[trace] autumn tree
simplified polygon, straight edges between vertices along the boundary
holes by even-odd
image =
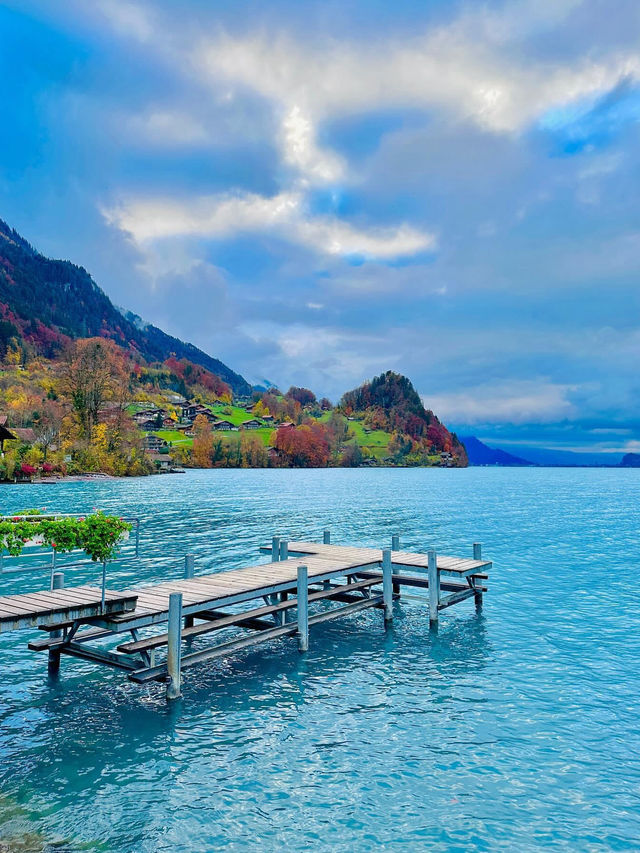
[[[123,355],[115,343],[109,340],[101,338],[78,339],[68,353],[64,369],[62,382],[64,389],[69,396],[78,419],[82,433],[87,439],[91,436],[93,428],[98,422],[100,410],[104,403],[125,392],[128,379]]]
[[[208,419],[203,415],[198,415],[195,419],[193,427],[194,434],[192,455],[195,467],[210,468],[212,464],[213,436],[211,425]]]

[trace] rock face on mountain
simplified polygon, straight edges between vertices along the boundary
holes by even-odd
[[[68,261],[48,259],[39,253],[13,229],[0,219],[0,359],[4,356],[8,342],[14,338],[28,342],[47,358],[55,357],[69,339],[97,336],[109,337],[125,348],[138,353],[148,362],[163,362],[172,355],[179,359],[185,358],[220,376],[237,394],[250,394],[251,388],[247,381],[222,362],[192,345],[169,335],[155,326],[143,323],[135,314],[120,312],[93,280],[86,270]]]

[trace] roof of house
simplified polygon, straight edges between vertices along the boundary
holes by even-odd
[[[35,431],[31,428],[14,428],[13,431],[18,438],[25,442],[30,443],[35,442],[36,438]]]

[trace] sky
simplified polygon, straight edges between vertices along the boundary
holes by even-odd
[[[265,2],[137,0],[0,1],[0,215],[46,255],[69,259],[85,267],[114,302],[211,353],[254,382],[266,378],[284,389],[295,383],[337,400],[344,391],[389,368],[408,375],[425,401],[450,427],[506,448],[527,445],[615,453],[640,450],[640,211],[640,4],[635,0],[516,0],[510,2],[295,0]]]

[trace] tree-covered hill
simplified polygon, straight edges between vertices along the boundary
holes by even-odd
[[[344,394],[340,402],[340,408],[348,416],[358,415],[368,428],[393,432],[394,439],[390,447],[391,455],[397,458],[404,456],[408,464],[426,464],[426,460],[437,455],[450,454],[452,464],[461,468],[468,464],[465,448],[454,433],[450,433],[433,412],[426,409],[409,379],[392,371],[388,371]]]
[[[48,259],[39,253],[13,229],[0,219],[0,358],[4,357],[8,342],[16,337],[33,345],[39,353],[49,358],[55,357],[70,339],[98,336],[110,338],[126,349],[139,353],[147,362],[163,362],[172,355],[202,366],[228,383],[236,394],[248,394],[252,391],[245,379],[221,362],[194,346],[169,335],[157,327],[144,323],[132,313],[123,315],[94,281],[86,270],[68,261]]]

